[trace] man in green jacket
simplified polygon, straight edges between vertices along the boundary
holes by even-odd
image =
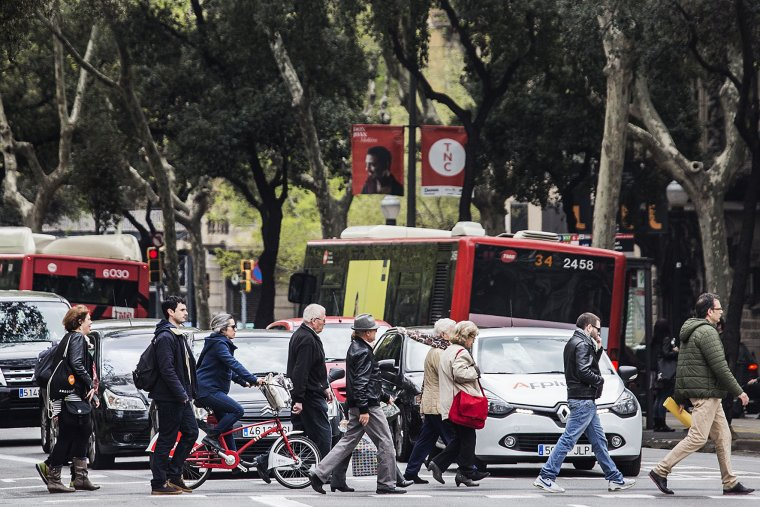
[[[675,494],[667,486],[667,477],[673,467],[686,457],[702,448],[709,437],[714,441],[719,464],[724,495],[742,495],[752,493],[754,489],[744,487],[733,473],[731,465],[731,433],[720,401],[729,393],[740,400],[746,406],[749,399],[735,379],[726,362],[723,346],[715,326],[723,313],[717,294],[703,293],[697,300],[695,307],[696,318],[687,319],[680,331],[680,348],[677,366],[674,398],[682,410],[686,401],[690,400],[693,406],[691,426],[686,437],[655,466],[648,476],[664,494]]]

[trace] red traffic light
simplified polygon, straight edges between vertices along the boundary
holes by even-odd
[[[155,248],[149,248],[147,254],[148,252],[148,259],[158,259],[159,255],[159,253],[157,249]]]

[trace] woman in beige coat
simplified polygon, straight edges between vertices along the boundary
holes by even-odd
[[[441,355],[439,369],[440,412],[443,420],[452,430],[454,438],[440,454],[430,461],[429,467],[434,479],[444,484],[442,473],[457,459],[459,466],[455,479],[457,486],[464,484],[469,487],[478,486],[476,482],[489,474],[476,474],[474,470],[476,437],[475,429],[453,423],[448,416],[456,393],[463,391],[473,396],[479,397],[483,396],[479,383],[480,372],[471,354],[473,344],[478,334],[478,327],[470,321],[462,321],[456,326],[454,335],[451,339],[451,344]]]

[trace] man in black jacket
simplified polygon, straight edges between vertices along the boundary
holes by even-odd
[[[396,487],[397,470],[395,460],[395,449],[386,417],[380,406],[380,401],[392,403],[390,397],[382,391],[380,370],[372,349],[372,344],[375,340],[378,326],[370,314],[360,314],[354,320],[352,340],[346,357],[347,379],[347,404],[349,408],[349,419],[346,433],[328,455],[324,458],[310,475],[311,487],[320,494],[325,494],[323,487],[332,470],[340,466],[351,454],[366,432],[377,448],[378,463],[377,494],[399,494],[407,491]]]
[[[156,384],[149,394],[157,406],[158,418],[158,436],[151,464],[153,477],[151,481],[152,494],[159,495],[187,493],[193,492],[184,483],[181,477],[184,463],[191,451],[199,432],[193,409],[192,402],[197,388],[195,360],[180,328],[187,319],[188,313],[184,300],[177,296],[169,296],[162,304],[162,310],[165,318],[157,324],[153,343],[160,374]],[[176,441],[178,432],[183,433],[170,461],[169,454]]]
[[[599,318],[591,313],[584,313],[576,320],[577,329],[564,348],[564,365],[570,412],[565,429],[533,484],[539,488],[552,493],[561,493],[565,490],[554,482],[566,455],[571,452],[581,436],[585,433],[590,441],[594,453],[608,481],[608,491],[618,491],[628,489],[635,484],[635,480],[625,479],[612,460],[609,454],[605,435],[598,416],[595,400],[601,396],[604,382],[600,372],[599,361],[603,350],[600,337],[601,325]]]

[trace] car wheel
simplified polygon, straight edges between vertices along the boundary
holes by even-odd
[[[575,469],[580,470],[592,470],[596,464],[596,459],[590,459],[588,460],[576,461],[572,463]]]
[[[641,468],[641,463],[642,457],[640,452],[638,457],[631,461],[620,462],[616,462],[617,467],[624,476],[629,477],[635,477],[639,475]]]
[[[114,455],[104,453],[100,451],[94,428],[89,440],[88,449],[88,454],[89,464],[92,469],[103,469],[113,467],[115,459]]]

